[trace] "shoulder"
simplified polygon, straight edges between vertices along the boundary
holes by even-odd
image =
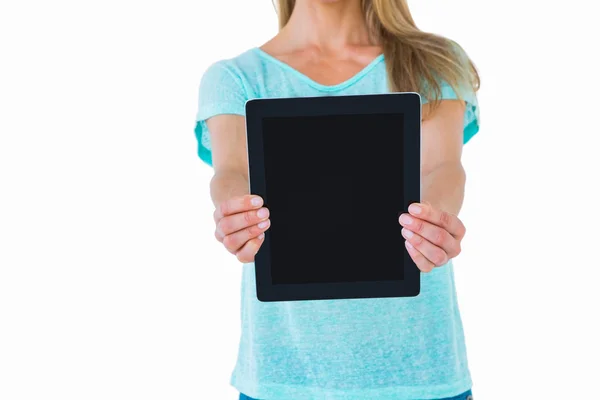
[[[264,61],[254,48],[245,51],[233,57],[219,60],[210,64],[202,76],[203,82],[225,81],[239,85],[248,89],[252,84],[256,77],[260,75],[264,69]]]

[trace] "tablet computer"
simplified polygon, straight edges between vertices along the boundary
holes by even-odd
[[[247,144],[251,193],[261,196],[270,212],[271,225],[255,258],[256,288],[259,301],[326,300],[360,298],[406,297],[418,295],[420,290],[420,272],[408,254],[398,219],[411,203],[420,201],[421,99],[418,93],[392,93],[369,95],[256,99],[246,101]]]

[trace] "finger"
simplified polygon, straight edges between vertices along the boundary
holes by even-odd
[[[432,271],[435,266],[426,258],[416,249],[407,241],[405,241],[405,245],[408,252],[418,268],[423,272],[428,272]]]
[[[419,203],[414,203],[409,206],[408,210],[410,214],[421,219],[425,220],[446,230],[453,236],[461,240],[464,237],[466,230],[461,220],[456,216],[444,211],[437,209],[429,204]]]
[[[222,243],[225,236],[224,235],[224,234],[217,229],[215,229],[214,235],[217,240],[218,241]]]
[[[235,255],[249,240],[256,238],[268,229],[270,225],[270,220],[266,219],[268,220],[263,221],[258,224],[239,231],[233,233],[229,235],[225,236],[222,242],[228,251]]]
[[[246,195],[233,198],[223,202],[217,207],[213,215],[215,222],[217,222],[224,217],[235,214],[250,210],[257,209],[263,205],[263,200],[260,196],[252,195]]]
[[[402,232],[403,237],[417,250],[427,259],[436,266],[440,266],[444,265],[448,262],[449,258],[446,252],[441,248],[433,244],[419,235],[403,227]]]
[[[263,207],[257,210],[248,211],[232,215],[225,216],[218,221],[216,228],[218,232],[224,236],[226,236],[249,227],[257,224],[265,220],[269,217],[269,210]]]
[[[258,237],[247,242],[236,254],[238,260],[243,263],[249,263],[254,261],[254,258],[264,240],[264,234],[258,235]]]
[[[402,214],[399,219],[400,224],[405,228],[419,235],[433,244],[443,249],[448,254],[450,258],[456,257],[460,252],[460,241],[449,233],[446,229],[410,215],[411,214]]]

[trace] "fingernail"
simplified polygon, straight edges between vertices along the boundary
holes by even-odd
[[[409,211],[410,212],[414,214],[420,214],[422,210],[422,208],[420,205],[416,204],[411,204],[408,209]]]
[[[412,223],[412,219],[409,215],[405,214],[402,214],[400,218],[400,222],[403,224],[410,224]]]
[[[251,200],[251,204],[254,206],[260,206],[262,203],[262,199],[259,197],[253,197]]]
[[[407,229],[403,229],[402,231],[404,236],[408,239],[409,239],[413,236],[413,232]]]
[[[407,241],[405,241],[405,246],[409,249],[414,249],[414,247]]]
[[[259,228],[262,229],[266,228],[269,224],[269,223],[268,219],[267,221],[260,222],[258,225]]]
[[[259,240],[262,240],[264,237],[265,236],[264,233],[261,233],[258,237]]]
[[[265,208],[261,208],[257,213],[258,217],[262,219],[262,218],[266,218],[268,215],[268,210]]]

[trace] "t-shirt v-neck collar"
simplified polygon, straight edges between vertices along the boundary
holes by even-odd
[[[366,75],[377,65],[384,60],[384,56],[382,53],[374,59],[355,75],[345,81],[335,85],[325,85],[317,82],[289,65],[266,52],[258,47],[255,47],[254,50],[259,56],[266,60],[279,66],[310,85],[315,88],[322,91],[333,91],[342,90],[354,84]]]

